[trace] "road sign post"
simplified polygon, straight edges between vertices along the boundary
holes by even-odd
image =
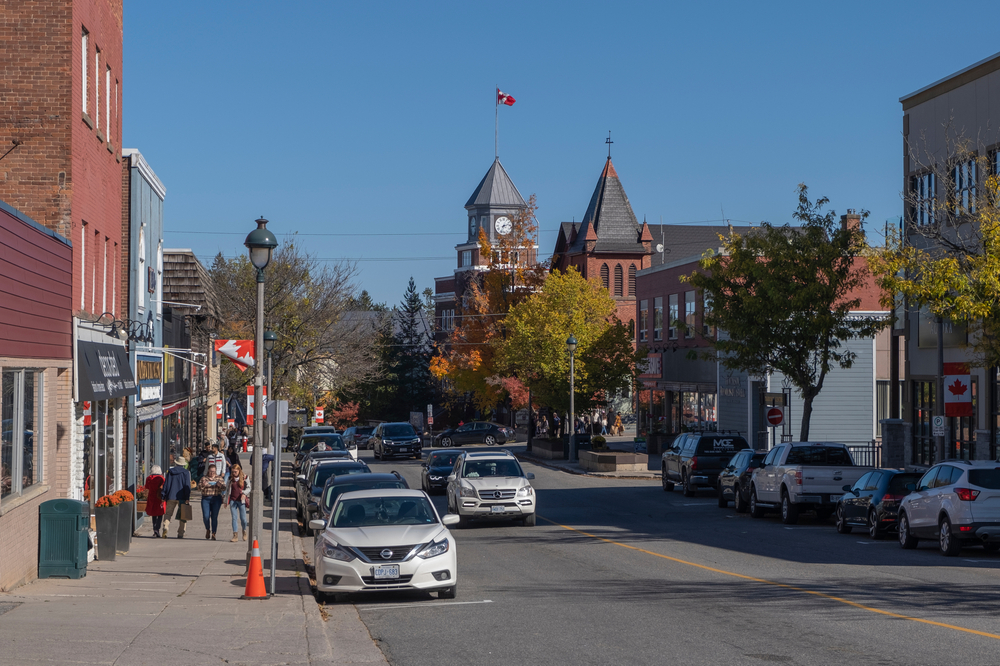
[[[946,420],[944,416],[934,416],[932,419],[932,436],[937,437],[944,437],[947,433]]]

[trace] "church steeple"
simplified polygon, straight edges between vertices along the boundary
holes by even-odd
[[[642,228],[636,218],[612,161],[609,155],[602,171],[583,219],[580,236],[573,244],[571,251],[621,252],[645,253],[641,238]]]

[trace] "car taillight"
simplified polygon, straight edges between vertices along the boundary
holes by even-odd
[[[796,484],[798,485],[802,485],[803,481],[802,474],[801,470],[796,470],[795,474],[796,480]]]
[[[882,502],[897,502],[901,500],[903,496],[901,495],[896,495],[888,493],[882,497]]]
[[[955,491],[961,501],[973,501],[977,498],[981,491],[964,488],[956,488]]]
[[[698,461],[697,456],[693,456],[691,460],[690,469],[692,470],[696,470],[698,465]]]
[[[753,466],[748,466],[747,470],[746,471],[748,472],[752,472],[757,468]]]

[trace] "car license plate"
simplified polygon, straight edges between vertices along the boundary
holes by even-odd
[[[398,450],[401,452],[409,452],[409,447],[402,447]]]
[[[491,512],[494,513],[502,513],[506,512],[506,507],[502,506],[495,505],[491,507]]]
[[[399,565],[382,565],[374,568],[374,577],[376,580],[387,579],[399,579]]]

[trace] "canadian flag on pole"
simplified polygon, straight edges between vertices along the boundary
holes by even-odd
[[[504,93],[497,87],[497,105],[503,104],[504,105],[513,106],[516,100],[511,95]]]
[[[315,411],[315,420],[318,425],[324,423],[324,409],[318,408]]]
[[[255,410],[254,406],[255,400],[255,388],[252,384],[247,387],[247,417],[246,421],[248,426],[253,425]],[[262,418],[266,420],[267,406],[268,387],[264,384],[262,395],[262,409],[263,413]]]
[[[945,417],[960,417],[973,416],[972,391],[971,377],[969,363],[943,363],[945,393],[944,391]]]
[[[215,346],[215,351],[232,360],[237,367],[242,371],[254,366],[254,342],[251,340],[216,340],[214,344]]]

